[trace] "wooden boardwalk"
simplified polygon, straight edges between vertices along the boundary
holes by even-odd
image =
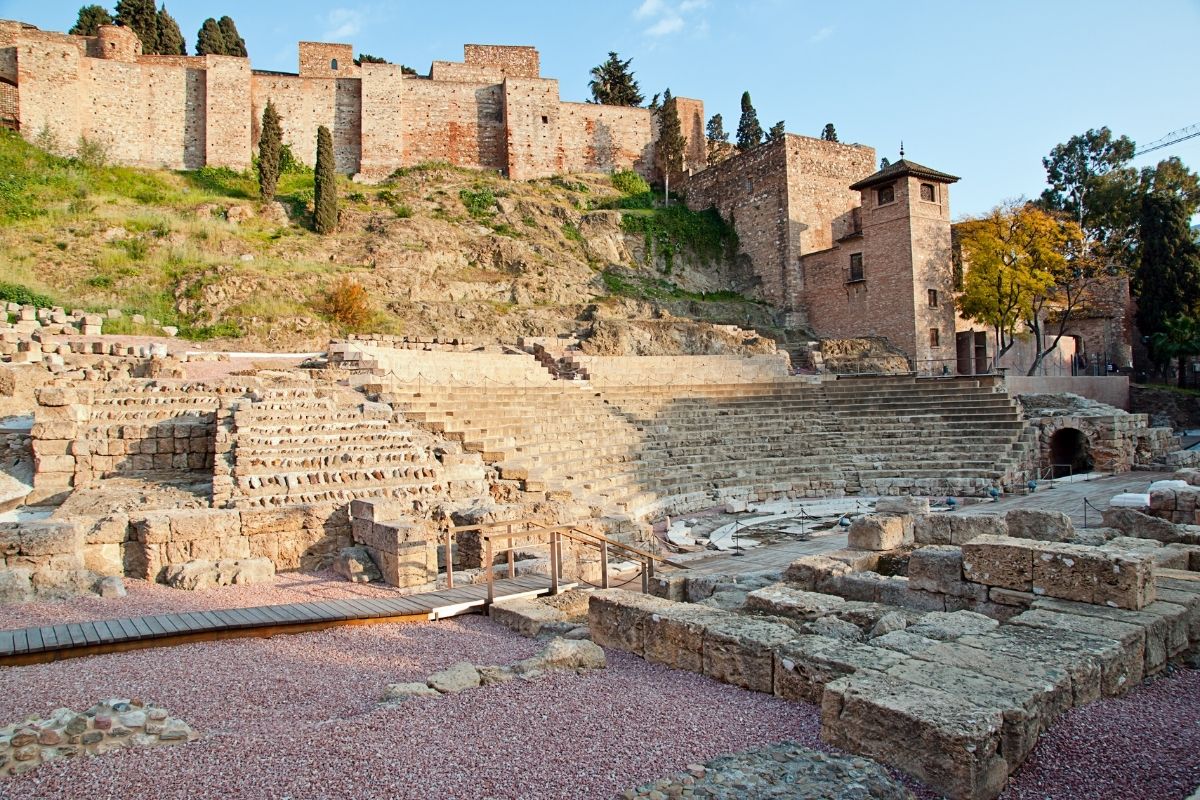
[[[475,611],[487,604],[487,584],[475,584],[438,591],[388,598],[332,600],[232,609],[153,615],[0,631],[0,667],[49,662],[61,659],[230,638],[259,637],[306,632],[344,625],[428,621]],[[525,576],[494,581],[496,600],[536,596],[550,592],[550,579],[540,576]],[[571,587],[560,583],[560,590]]]

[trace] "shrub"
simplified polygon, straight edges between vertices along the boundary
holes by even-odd
[[[493,213],[496,201],[494,193],[488,187],[477,187],[473,189],[465,189],[460,190],[459,196],[468,213],[473,217],[477,219],[488,217]]]
[[[100,168],[106,165],[108,158],[107,148],[104,144],[81,135],[78,142],[77,151],[75,159],[81,165],[88,168]]]
[[[41,308],[53,307],[55,303],[51,297],[33,291],[24,285],[6,282],[0,282],[0,301],[16,303],[20,305],[32,305]]]
[[[358,282],[343,276],[333,285],[324,298],[324,312],[334,321],[348,330],[359,330],[367,324],[373,314],[368,296],[365,290]]]
[[[611,178],[614,188],[626,196],[642,195],[650,192],[651,188],[648,182],[639,174],[631,170],[624,170],[613,173]]]

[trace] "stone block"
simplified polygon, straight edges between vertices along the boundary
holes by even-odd
[[[692,604],[679,604],[673,607],[651,612],[645,624],[643,656],[649,662],[662,664],[674,669],[678,669],[699,673],[703,673],[703,647],[706,628],[728,618],[729,612],[718,609],[697,606]]]
[[[1050,542],[1067,542],[1074,536],[1074,526],[1069,516],[1064,513],[1056,511],[1012,509],[1005,516],[1009,537],[1020,538]]]
[[[996,629],[999,623],[995,620],[983,615],[969,611],[957,611],[953,612],[929,612],[905,629],[912,634],[940,641],[952,641],[968,635],[976,635]]]
[[[1025,626],[1045,629],[1058,637],[1064,632],[1080,634],[1090,638],[1090,650],[1101,662],[1101,693],[1106,696],[1120,695],[1137,685],[1144,677],[1145,649],[1146,635],[1142,627],[1125,623],[1072,614],[1066,614],[1034,608],[1012,618],[1007,626]]]
[[[922,545],[960,545],[981,535],[1007,536],[1007,525],[1004,518],[998,515],[966,515],[955,513],[935,513],[917,517],[914,521],[914,538],[916,543]]]
[[[733,616],[706,626],[703,647],[703,673],[716,680],[760,692],[771,693],[774,685],[773,676],[774,650],[795,638],[797,633],[787,625],[756,617]]]
[[[963,556],[961,548],[948,545],[934,545],[919,548],[910,555],[907,575],[910,589],[956,595],[961,595],[965,593],[962,568]]]
[[[805,591],[793,588],[780,582],[751,592],[747,595],[746,608],[750,610],[759,611],[769,614],[793,617],[806,620],[810,620],[833,613],[847,602],[840,596]]]
[[[821,739],[834,747],[881,760],[919,779],[933,790],[956,800],[996,797],[1008,777],[1008,765],[1000,753],[1003,716],[999,709],[978,707],[967,698],[875,672],[861,671],[827,683],[821,705]]]
[[[239,511],[220,509],[196,509],[194,510],[178,510],[169,512],[172,539],[178,541],[189,541],[201,539],[219,539],[241,535]]]
[[[1030,541],[1004,536],[984,534],[964,543],[962,547],[964,577],[967,581],[1021,591],[1030,591],[1032,584],[1032,576],[1034,547]]]
[[[385,582],[392,586],[403,587],[421,586],[437,579],[437,542],[406,542],[384,549],[367,546],[371,559],[376,563]]]
[[[928,498],[911,496],[885,496],[877,499],[874,509],[876,513],[885,513],[917,515],[927,515],[931,512]]]
[[[488,609],[488,616],[495,622],[523,636],[534,638],[546,628],[560,626],[568,621],[567,615],[560,610],[534,599],[509,599],[493,603]]]
[[[1086,603],[1094,602],[1098,575],[1109,560],[1096,548],[1058,543],[1045,543],[1034,550],[1031,592],[1036,595],[1061,598]]]
[[[803,635],[775,650],[774,677],[774,695],[785,699],[820,704],[825,687],[829,682],[863,669],[882,672],[909,658],[908,655],[892,650],[816,635]]]
[[[899,515],[885,514],[869,514],[857,517],[852,522],[848,531],[848,542],[851,547],[865,550],[882,551],[897,549],[905,544],[905,528],[903,519]]]
[[[675,608],[680,605],[657,597],[633,593],[622,589],[608,589],[594,592],[589,599],[588,622],[594,642],[604,647],[612,647],[643,656],[647,620],[651,614]]]
[[[1093,602],[1097,604],[1113,607],[1129,609],[1140,609],[1154,602],[1156,589],[1152,559],[1142,555],[1126,554],[1111,554],[1104,563],[1099,565]]]
[[[1121,531],[1127,536],[1154,540],[1165,543],[1184,541],[1186,537],[1180,527],[1169,521],[1152,516],[1133,509],[1125,508],[1108,508],[1103,513],[1104,525]]]
[[[245,509],[240,512],[241,517],[240,524],[243,535],[252,536],[271,533],[290,532],[305,528],[306,507],[291,507],[280,509]]]
[[[784,574],[784,580],[806,591],[816,591],[819,584],[827,582],[831,578],[846,575],[852,572],[851,568],[845,564],[823,556],[806,556],[791,562]]]
[[[1185,606],[1159,601],[1150,604],[1140,611],[1113,608],[1061,600],[1038,600],[1032,608],[1066,614],[1071,614],[1139,626],[1145,630],[1144,671],[1145,676],[1153,675],[1164,668],[1168,660],[1187,648],[1189,639],[1188,630],[1188,612]]]
[[[20,551],[22,555],[29,556],[68,555],[79,556],[84,542],[82,526],[74,522],[41,521],[19,523]]]

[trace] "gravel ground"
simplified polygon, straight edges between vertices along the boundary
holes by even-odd
[[[817,709],[742,690],[694,675],[651,665],[623,653],[609,653],[610,669],[586,675],[553,675],[528,683],[519,681],[436,698],[411,700],[390,709],[375,704],[386,683],[417,680],[454,662],[508,663],[533,654],[540,644],[515,636],[482,618],[468,617],[435,623],[344,628],[309,634],[166,648],[6,669],[0,672],[0,721],[61,707],[85,707],[99,697],[134,694],[156,701],[197,728],[203,739],[183,747],[113,753],[102,758],[55,762],[0,784],[0,797],[25,798],[131,797],[196,798],[247,796],[266,798],[600,798],[726,752],[788,739],[815,746],[818,726]]]

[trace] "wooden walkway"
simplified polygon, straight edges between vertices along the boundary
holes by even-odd
[[[487,584],[475,584],[438,591],[388,598],[332,600],[232,609],[165,614],[0,631],[0,667],[49,662],[61,659],[230,638],[259,637],[308,632],[343,625],[428,621],[473,612],[487,604]],[[524,576],[494,582],[496,600],[543,595],[550,591],[550,579],[540,576]],[[573,585],[560,585],[560,591]]]

